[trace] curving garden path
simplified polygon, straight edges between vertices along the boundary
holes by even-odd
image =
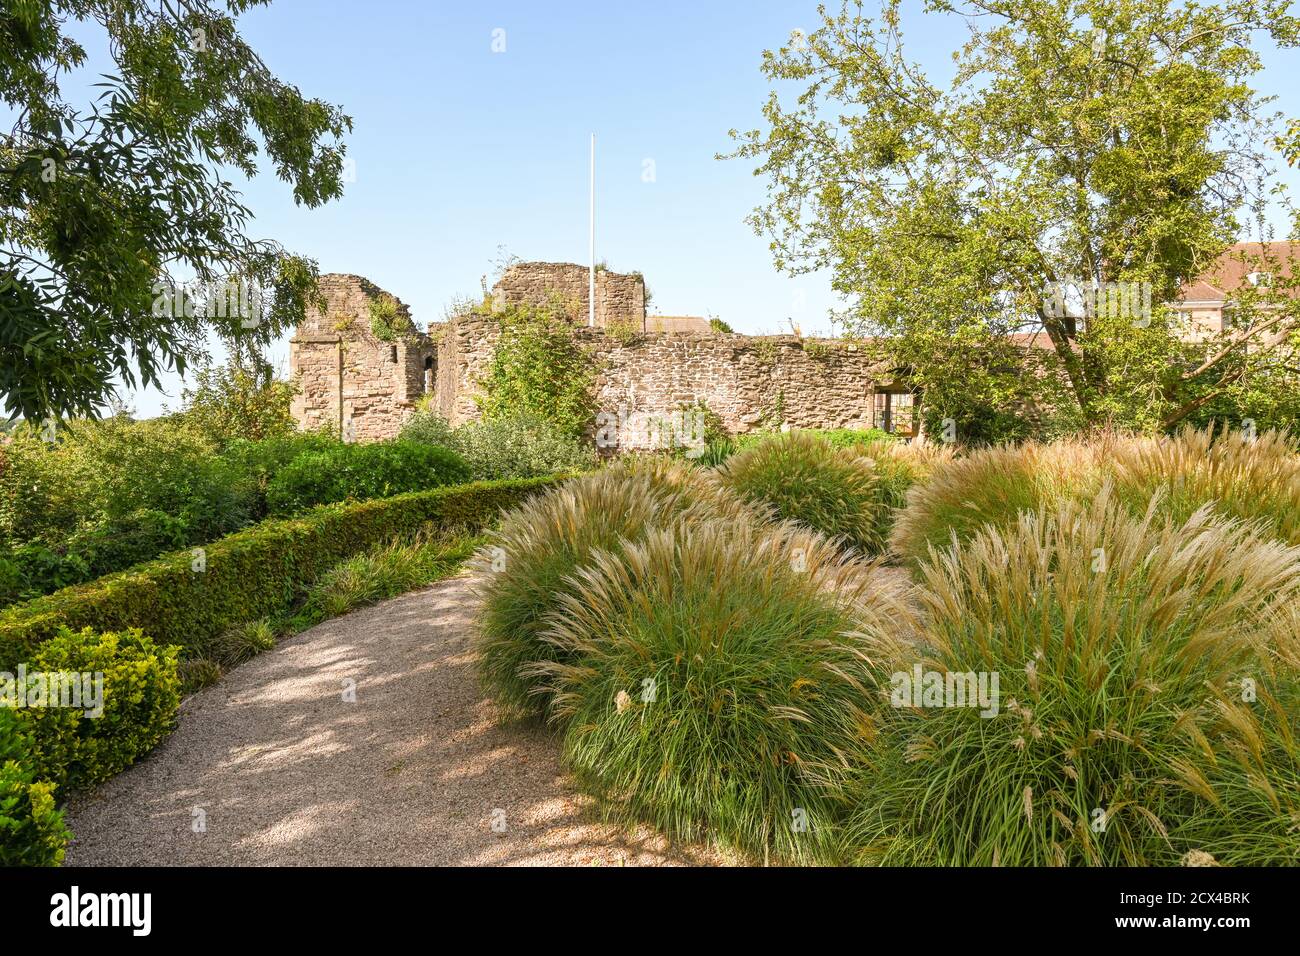
[[[477,684],[469,641],[473,610],[469,577],[461,576],[313,627],[252,660],[182,703],[178,729],[146,759],[95,791],[73,798],[66,815],[74,835],[66,865],[655,865],[716,862],[700,852],[669,847],[661,838],[595,823],[589,799],[576,792],[558,765],[558,741],[542,727],[500,726]],[[349,685],[355,685],[355,701],[344,700]]]

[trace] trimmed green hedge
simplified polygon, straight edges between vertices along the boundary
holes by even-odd
[[[187,648],[208,640],[228,627],[285,610],[299,594],[301,588],[344,559],[394,535],[416,531],[427,526],[480,528],[493,520],[502,509],[516,505],[537,490],[558,482],[561,476],[468,484],[412,493],[350,505],[323,506],[296,518],[268,521],[219,540],[202,549],[202,570],[196,570],[199,550],[178,552],[94,581],[64,589],[0,612],[0,669],[12,670],[65,626],[77,630],[88,626],[107,631],[139,628],[161,645],[174,644]]]

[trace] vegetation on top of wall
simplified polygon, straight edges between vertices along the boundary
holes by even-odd
[[[408,331],[401,319],[397,301],[390,293],[381,293],[369,300],[368,307],[370,330],[381,341],[390,343],[398,341]]]
[[[758,337],[751,340],[750,347],[755,358],[762,364],[771,365],[775,363],[777,358],[777,349],[775,343],[768,338]]]
[[[710,330],[716,333],[727,334],[734,334],[734,329],[726,322],[720,318],[712,315],[709,319],[709,324]]]
[[[632,319],[616,319],[607,323],[604,329],[605,334],[616,341],[625,348],[637,341],[642,331]]]

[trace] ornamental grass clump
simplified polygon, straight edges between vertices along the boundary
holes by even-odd
[[[888,526],[893,513],[888,501],[889,489],[878,476],[876,461],[854,448],[837,448],[809,433],[792,432],[770,438],[731,456],[717,469],[722,481],[744,499],[771,508],[780,519],[795,521],[871,555],[884,549]]]
[[[1162,509],[1181,521],[1209,502],[1220,515],[1261,523],[1269,533],[1291,544],[1300,544],[1300,451],[1294,438],[1284,432],[1272,431],[1256,434],[1246,430],[1226,428],[1216,434],[1213,428],[1182,429],[1174,437],[1142,438],[1116,444],[1109,463],[1118,495],[1131,507],[1138,508],[1158,490],[1163,492]]]
[[[1114,441],[1107,438],[1092,442],[1060,441],[1049,444],[1030,443],[981,449],[964,456],[935,462],[927,479],[914,485],[894,524],[890,541],[891,550],[914,570],[932,549],[943,549],[955,541],[966,541],[986,526],[1012,527],[1022,512],[1054,507],[1064,499],[1085,499],[1096,493],[1102,482],[1101,465]]]
[[[631,459],[578,478],[530,500],[506,516],[476,558],[481,606],[476,640],[480,679],[506,717],[537,716],[545,712],[549,698],[537,690],[536,681],[520,675],[521,667],[538,661],[555,659],[556,648],[539,637],[543,620],[573,588],[569,577],[589,560],[594,549],[617,552],[625,540],[636,540],[650,524],[722,514],[734,521],[757,522],[762,519],[706,474],[657,456],[641,459]]]
[[[833,862],[839,787],[851,747],[862,747],[874,732],[873,690],[868,661],[889,634],[904,630],[910,614],[896,578],[848,555],[823,536],[792,525],[767,528],[716,519],[649,530],[640,542],[627,544],[619,554],[600,552],[580,571],[541,635],[561,653],[528,668],[554,697],[550,720],[565,729],[564,751],[568,765],[613,817],[649,822],[674,839],[707,840],[763,858],[794,862]]]
[[[843,832],[848,852],[861,862],[906,865],[1175,865],[1189,854],[1208,854],[1223,863],[1296,863],[1300,858],[1300,779],[1297,769],[1297,680],[1300,675],[1294,604],[1300,590],[1300,551],[1202,509],[1181,523],[1162,515],[1159,495],[1136,517],[1104,486],[1092,502],[1067,501],[1022,514],[1009,529],[986,524],[965,543],[932,554],[921,566],[922,645],[894,660],[875,739],[858,757],[859,775],[846,789],[854,809]],[[996,708],[958,706],[946,696],[920,697],[911,689],[918,667],[925,681],[956,675],[997,676]]]

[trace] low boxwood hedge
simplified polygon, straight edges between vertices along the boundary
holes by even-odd
[[[479,529],[493,520],[502,509],[516,505],[537,490],[557,482],[558,476],[452,486],[349,505],[322,506],[296,518],[267,521],[201,548],[177,552],[118,573],[49,594],[0,612],[0,669],[10,669],[31,658],[37,647],[57,634],[60,628],[110,630],[140,629],[161,645],[174,644],[187,648],[203,643],[232,625],[280,612],[289,606],[304,586],[344,559],[394,535],[413,532],[429,526]]]

